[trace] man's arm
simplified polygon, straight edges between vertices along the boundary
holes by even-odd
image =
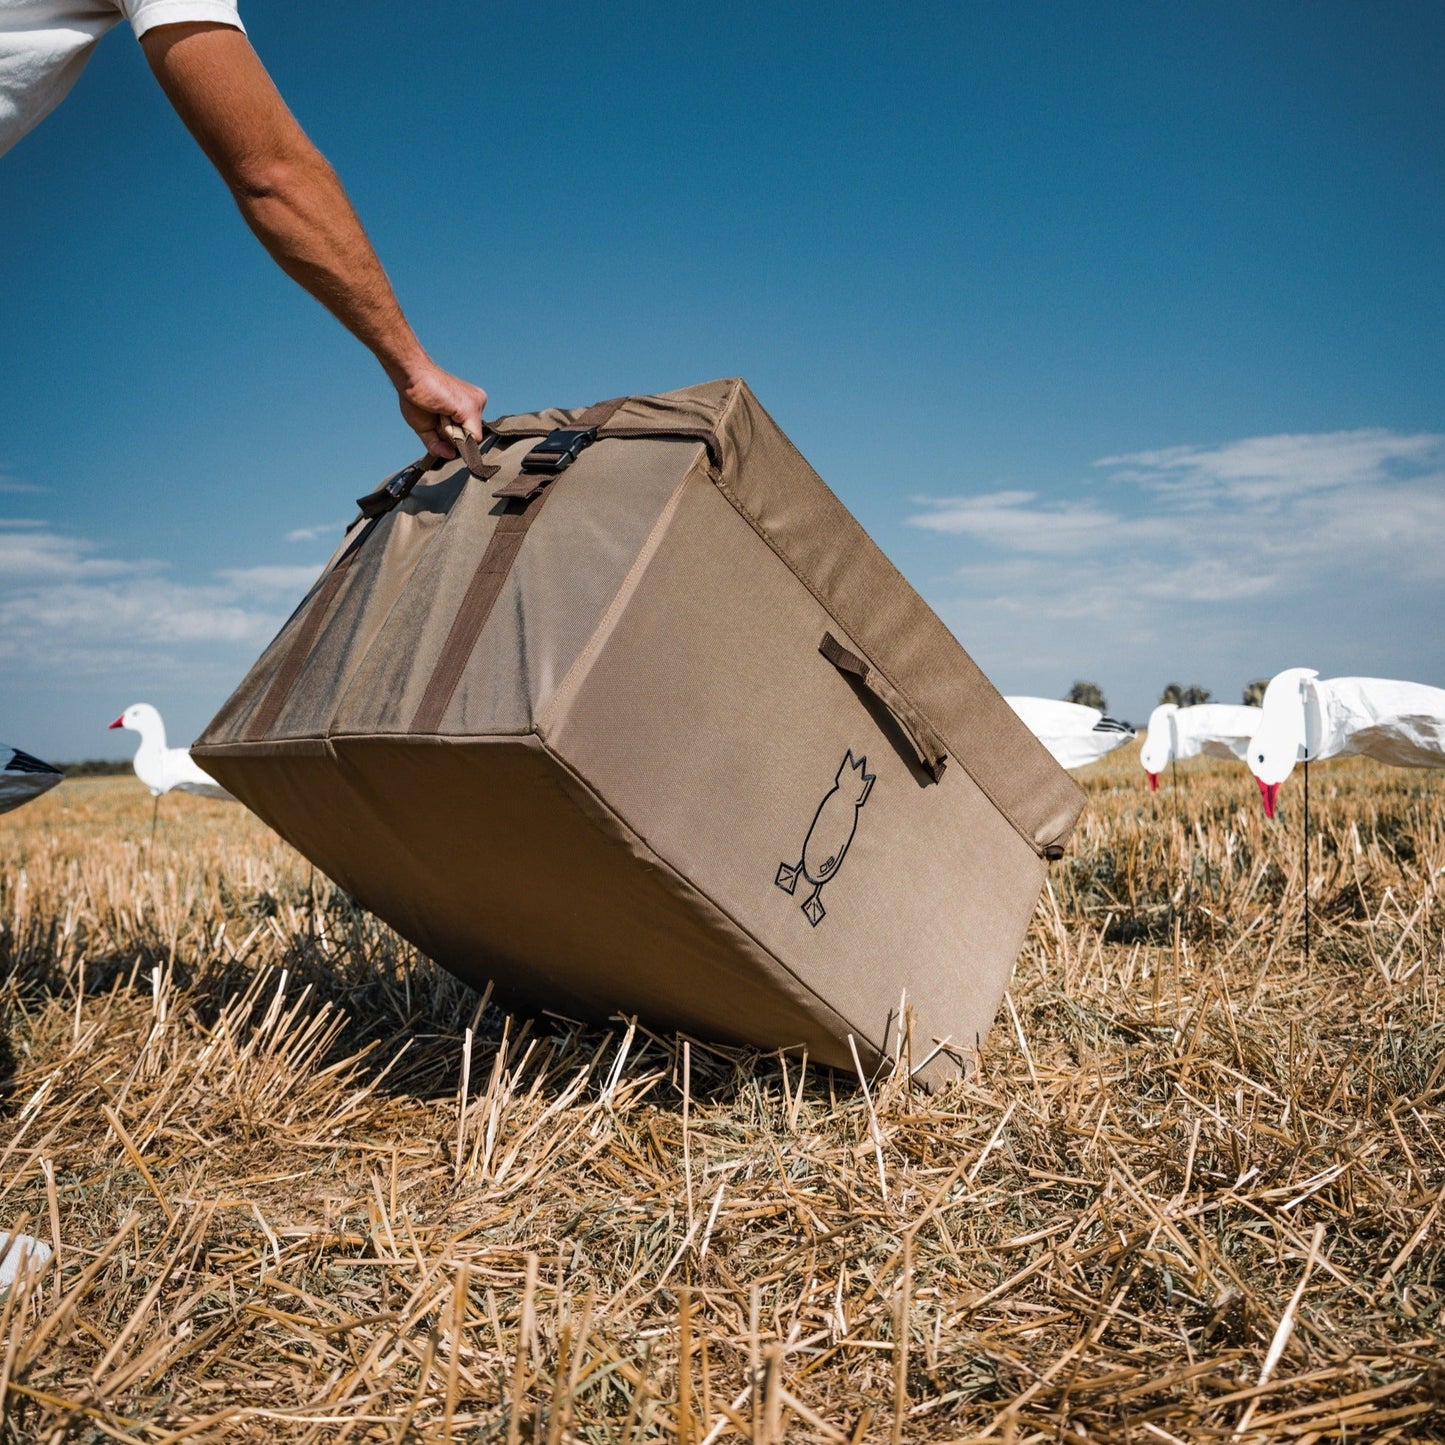
[[[479,436],[486,393],[437,367],[418,342],[335,172],[294,119],[246,37],[232,27],[206,23],[160,25],[146,32],[141,43],[154,74],[184,123],[230,188],[242,215],[279,266],[332,312],[376,356],[397,391],[403,417],[436,456],[456,455],[438,427],[453,420]]]

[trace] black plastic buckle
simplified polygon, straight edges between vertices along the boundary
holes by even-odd
[[[597,427],[555,429],[522,458],[521,467],[523,472],[556,474],[566,468],[584,449],[596,440]]]
[[[383,515],[407,497],[426,468],[421,463],[413,463],[387,480],[366,496],[358,499],[357,504],[363,516],[370,519]]]

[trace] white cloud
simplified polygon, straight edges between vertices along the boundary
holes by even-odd
[[[39,676],[72,673],[79,669],[114,675],[182,672],[198,663],[209,666],[224,657],[228,671],[238,672],[273,634],[316,577],[320,566],[262,566],[222,570],[200,584],[176,581],[159,561],[110,558],[96,542],[42,526],[0,531],[0,658],[11,672]]]
[[[334,522],[328,524],[324,524],[293,529],[285,534],[285,540],[289,543],[307,543],[331,539],[339,540],[345,529],[345,522]]]
[[[1004,491],[965,498],[919,499],[926,510],[908,519],[910,525],[944,533],[969,536],[1002,549],[1044,555],[1083,555],[1097,550],[1100,546],[1117,544],[1126,532],[1139,543],[1160,532],[1149,519],[1127,519],[1103,509],[1093,501],[1043,502],[1035,491]]]
[[[38,494],[50,490],[40,485],[19,480],[0,467],[0,494]]]
[[[1139,690],[1135,708],[1157,689],[1150,668],[1198,678],[1215,666],[1221,697],[1250,677],[1294,662],[1349,658],[1351,665],[1414,667],[1423,680],[1440,681],[1445,659],[1438,620],[1445,581],[1445,436],[1378,429],[1252,437],[1212,447],[1182,446],[1106,457],[1093,464],[1097,475],[1074,495],[1019,489],[919,500],[909,526],[958,539],[966,561],[949,579],[942,609],[983,664],[1016,691],[1026,671],[1032,686],[1055,694],[1076,675],[1116,676]]]
[[[1261,503],[1351,486],[1370,486],[1416,471],[1438,457],[1445,438],[1431,433],[1401,434],[1386,429],[1375,428],[1316,434],[1287,434],[1248,438],[1214,447],[1183,446],[1103,458],[1093,466],[1112,470],[1119,480],[1133,481],[1156,491],[1201,497],[1222,496]]]
[[[7,592],[17,585],[70,581],[156,571],[158,563],[128,563],[101,556],[97,545],[87,539],[71,537],[54,532],[44,525],[28,522],[15,531],[0,530],[0,584]]]
[[[281,596],[299,600],[317,578],[319,567],[314,565],[261,565],[242,569],[224,569],[216,574],[225,583],[243,594],[259,596]]]

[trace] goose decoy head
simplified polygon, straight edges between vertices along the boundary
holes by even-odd
[[[108,725],[108,729],[124,728],[138,733],[140,737],[140,749],[145,752],[157,748],[164,749],[166,745],[166,733],[164,723],[158,710],[148,703],[136,703],[127,707],[123,713]]]
[[[1248,745],[1245,760],[1259,784],[1267,818],[1273,818],[1280,785],[1288,778],[1296,763],[1305,757],[1306,730],[1304,686],[1318,674],[1310,669],[1294,668],[1278,673],[1268,684],[1261,707],[1259,723]]]
[[[1151,713],[1140,755],[1140,761],[1149,778],[1150,790],[1157,793],[1158,777],[1174,755],[1173,715],[1178,710],[1175,704],[1160,704]]]

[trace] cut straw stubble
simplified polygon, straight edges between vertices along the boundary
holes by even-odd
[[[1242,1438],[1429,1436],[1440,1413],[1430,1365],[1445,1353],[1436,1306],[1445,1100],[1441,1051],[1445,780],[1340,764],[1312,799],[1312,965],[1268,920],[1299,913],[1298,839],[1265,832],[1228,769],[1203,768],[1184,802],[1199,886],[1180,895],[1133,776],[1103,768],[1072,854],[1057,866],[1009,992],[1020,1031],[1005,1009],[973,1078],[929,1097],[908,1089],[905,1067],[861,1080],[619,1023],[610,1031],[492,1011],[322,882],[308,893],[305,867],[239,810],[182,799],[149,856],[127,844],[127,827],[145,833],[149,801],[113,784],[68,783],[48,812],[0,818],[0,1016],[13,1060],[0,1132],[0,1193],[9,1226],[62,1236],[62,1259],[0,1329],[7,1421],[25,1439],[95,1428],[130,1443],[214,1438],[312,1440],[406,1427],[418,1445],[465,1437],[656,1439],[714,1445],[778,1430],[788,1441],[1081,1438],[1097,1442]]]

